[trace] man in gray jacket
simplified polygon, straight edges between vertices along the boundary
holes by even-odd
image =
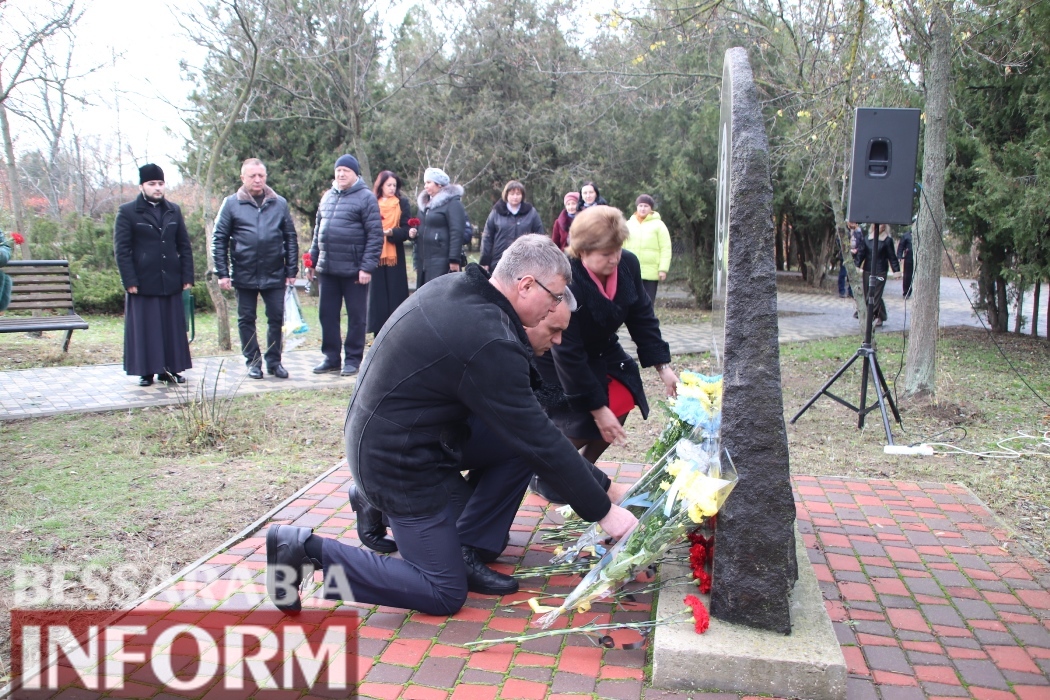
[[[236,289],[238,308],[238,329],[250,379],[263,379],[262,363],[256,325],[258,297],[262,295],[268,324],[265,357],[268,373],[279,378],[288,378],[288,373],[281,363],[281,348],[285,287],[293,284],[298,271],[298,246],[295,228],[287,202],[266,185],[267,173],[265,165],[259,159],[250,158],[241,165],[242,188],[225,199],[216,218],[212,242],[215,271],[221,290]]]
[[[384,240],[383,227],[376,196],[360,177],[360,167],[354,155],[346,154],[339,157],[335,163],[333,187],[325,193],[319,205],[310,254],[313,269],[307,268],[307,275],[311,280],[315,271],[320,283],[318,314],[321,325],[323,362],[312,370],[315,374],[339,371],[343,377],[357,374],[363,357],[369,285],[372,274],[378,266]],[[343,362],[340,364],[340,317],[344,301],[347,315],[347,330],[343,347]]]

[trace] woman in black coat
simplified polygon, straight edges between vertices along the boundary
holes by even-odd
[[[623,350],[616,333],[622,325],[626,325],[637,347],[638,359],[643,367],[655,367],[664,383],[669,396],[675,396],[678,379],[669,367],[670,357],[669,346],[662,338],[650,299],[643,289],[639,263],[635,256],[621,247],[628,235],[626,222],[621,212],[613,207],[597,205],[577,214],[571,228],[569,249],[573,278],[571,289],[579,305],[562,337],[562,342],[537,361],[545,381],[558,382],[568,398],[568,405],[551,411],[551,419],[591,463],[596,461],[610,444],[618,444],[627,438],[623,425],[629,411],[637,404],[644,419],[649,413],[638,364]]]
[[[404,245],[409,236],[408,221],[411,215],[409,200],[401,192],[402,182],[392,171],[384,170],[377,176],[373,190],[378,202],[383,223],[384,241],[379,265],[373,273],[370,285],[367,318],[367,332],[378,334],[383,325],[396,308],[408,298],[407,268]]]
[[[417,276],[417,289],[427,282],[445,274],[459,271],[462,257],[462,245],[466,222],[466,212],[461,200],[464,191],[462,187],[451,183],[448,174],[437,168],[428,168],[424,175],[424,190],[418,197],[418,209],[421,222],[419,229],[409,231],[410,237],[415,240],[414,259]]]
[[[585,181],[581,186],[578,210],[581,211],[594,206],[609,204],[601,195],[595,182],[591,181]]]
[[[899,270],[899,263],[888,225],[883,224],[878,227],[879,231],[878,246],[878,262],[874,270],[874,275],[881,280],[877,282],[874,292],[875,302],[875,317],[874,326],[881,326],[888,318],[886,306],[883,296],[885,285],[885,279],[891,267],[895,275]],[[868,235],[864,246],[860,247],[854,257],[854,262],[863,272],[862,277],[865,300],[869,295],[869,278],[872,273],[872,264],[875,254],[874,224],[872,230]]]
[[[506,250],[517,238],[529,233],[546,234],[537,211],[533,205],[525,201],[525,187],[520,181],[512,180],[505,185],[500,200],[495,203],[487,219],[482,237],[480,265],[487,270],[493,270]]]
[[[192,367],[181,291],[193,287],[194,277],[192,249],[180,207],[164,199],[163,171],[153,164],[140,168],[140,178],[144,178],[139,197],[119,208],[114,231],[114,251],[123,286],[126,290],[124,368],[127,374],[140,377],[139,386],[150,386],[156,374],[164,382],[185,383],[179,372]]]

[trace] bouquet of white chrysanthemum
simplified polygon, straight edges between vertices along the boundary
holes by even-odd
[[[559,607],[543,616],[538,622],[543,628],[549,627],[559,615],[573,609],[584,611],[595,601],[611,594],[661,557],[666,550],[685,536],[686,532],[717,513],[737,482],[737,474],[727,453],[722,460],[718,439],[710,438],[698,444],[686,439],[680,440],[665,456],[659,479],[642,477],[649,484],[644,494],[638,491],[633,506],[626,498],[623,504],[631,510],[644,509],[634,530],[609,549]]]
[[[680,376],[680,382],[677,389],[677,397],[669,400],[666,404],[671,413],[669,420],[661,434],[645,457],[651,461],[659,460],[667,450],[681,439],[699,429],[708,434],[717,434],[721,425],[722,375],[710,376],[684,370]]]

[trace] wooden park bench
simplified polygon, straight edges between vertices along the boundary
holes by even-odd
[[[9,262],[3,269],[13,280],[9,310],[40,311],[53,311],[56,315],[38,316],[0,316],[0,332],[29,332],[65,330],[66,335],[62,350],[67,353],[73,330],[89,328],[88,322],[75,313],[72,292],[68,260],[18,260]]]

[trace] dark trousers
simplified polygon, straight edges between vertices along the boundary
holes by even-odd
[[[338,365],[340,361],[340,345],[342,341],[344,361],[347,364],[360,365],[363,355],[366,329],[368,294],[369,285],[357,283],[357,277],[331,275],[319,273],[319,317],[322,333],[322,352],[330,365]],[[344,342],[341,338],[341,311],[345,302],[347,313],[347,331]]]
[[[838,278],[838,292],[840,297],[853,296],[851,288],[848,283],[848,277],[846,268],[843,262],[840,266]]]
[[[912,294],[913,264],[913,258],[909,256],[902,259],[901,262],[903,277],[903,294],[904,298],[910,298]]]
[[[432,615],[451,615],[460,609],[466,597],[466,573],[460,548],[464,544],[497,555],[505,548],[509,531],[533,473],[526,460],[516,455],[479,420],[472,418],[472,435],[463,447],[463,468],[472,470],[470,483],[456,476],[441,486],[448,491],[449,499],[445,508],[436,515],[408,518],[386,515],[402,558],[383,557],[361,548],[348,545],[332,539],[323,539],[323,563],[326,579],[339,579],[330,569],[341,567],[355,601],[417,610]],[[338,600],[340,591],[329,590],[325,595]]]
[[[272,367],[281,363],[281,349],[285,286],[273,288],[264,289],[236,288],[238,311],[238,329],[243,353],[249,366],[261,366],[260,349],[256,325],[258,297],[262,296],[267,320],[267,336],[265,356],[267,367]]]
[[[885,322],[887,319],[887,311],[883,297],[885,282],[884,276],[876,285],[873,291],[875,296],[874,313],[875,317]],[[867,300],[869,296],[869,280],[870,274],[864,271],[862,275],[865,298]]]
[[[457,530],[461,544],[468,545],[498,555],[505,548],[509,531],[534,472],[526,460],[516,453],[500,439],[480,420],[473,415],[470,420],[471,436],[463,447],[462,467],[470,471],[466,489],[452,497],[463,503],[457,521]]]
[[[463,563],[459,539],[456,529],[457,505],[451,498],[444,509],[435,515],[403,518],[390,515],[388,519],[402,558],[381,556],[363,548],[351,546],[330,538],[323,538],[322,562],[326,584],[325,597],[329,599],[345,599],[346,592],[327,582],[347,581],[353,601],[417,610],[427,614],[443,616],[454,614],[461,608],[467,597],[466,569]]]
[[[651,303],[655,304],[655,299],[657,294],[657,290],[659,282],[658,280],[648,280],[642,279],[643,288],[651,301]]]

